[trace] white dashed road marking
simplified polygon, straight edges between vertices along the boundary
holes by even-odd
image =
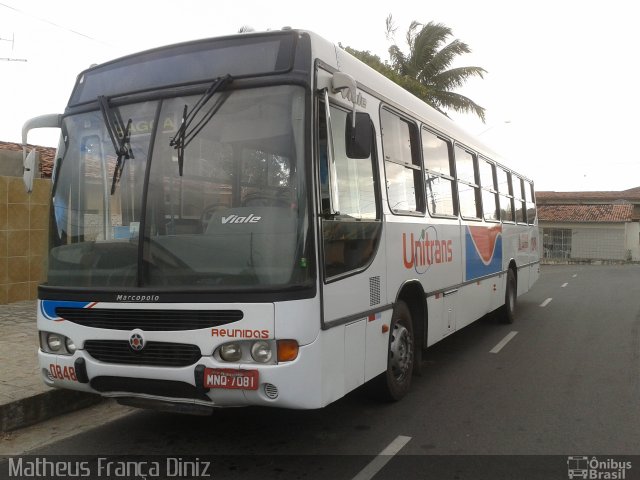
[[[546,307],[552,300],[552,298],[548,298],[540,304],[540,307]]]
[[[517,335],[518,331],[512,331],[503,338],[490,352],[495,354],[499,353],[502,348],[512,339]]]
[[[405,436],[399,436],[394,440],[352,479],[354,480],[370,480],[411,440],[411,437]]]

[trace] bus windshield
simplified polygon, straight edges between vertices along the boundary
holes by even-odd
[[[112,187],[118,155],[100,110],[67,116],[64,121],[60,161],[54,179],[48,284],[54,286],[97,287],[163,287],[185,289],[225,290],[243,288],[283,288],[309,284],[307,241],[308,228],[304,166],[304,89],[296,86],[271,86],[215,93],[226,97],[217,112],[189,142],[184,151],[182,176],[179,171],[177,150],[171,142],[180,127],[185,108],[190,111],[202,96],[196,95],[110,107],[118,125],[130,125],[127,132],[129,155],[122,162],[113,194]]]

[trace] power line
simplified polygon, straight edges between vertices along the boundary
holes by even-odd
[[[46,23],[55,27],[96,42],[100,43],[107,46],[115,48],[115,46],[113,45],[80,32],[67,27],[63,26],[51,21],[20,10],[12,6],[0,2],[0,6],[1,6],[14,11],[22,15],[36,19],[42,22]]]
[[[10,57],[2,57],[1,59],[0,57],[0,61],[10,61],[23,62],[27,62],[27,59],[14,58]],[[13,53],[15,42],[15,34],[12,34],[12,38],[10,39],[0,38],[0,41],[4,41],[12,43],[11,44],[11,50]]]
[[[9,42],[12,44],[12,52],[14,48],[15,38],[15,34],[12,34],[12,38],[10,39],[0,38],[0,41],[4,41]]]

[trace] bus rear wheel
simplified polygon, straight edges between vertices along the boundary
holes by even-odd
[[[507,272],[505,298],[505,303],[500,312],[500,319],[502,323],[510,324],[514,322],[516,312],[517,292],[517,284],[515,274],[513,269],[509,268]]]
[[[403,301],[399,301],[394,309],[390,326],[387,367],[386,371],[372,381],[373,393],[379,398],[386,401],[397,401],[406,395],[410,387],[415,357],[415,346],[412,317],[408,305]]]

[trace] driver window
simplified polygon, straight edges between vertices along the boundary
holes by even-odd
[[[377,247],[381,230],[379,192],[379,185],[374,155],[364,159],[353,159],[346,156],[345,135],[347,111],[330,106],[331,124],[327,126],[324,104],[319,106],[318,172],[321,206],[323,215],[322,228],[325,278],[333,277],[364,268],[372,259]],[[332,151],[336,167],[336,176],[339,206],[337,214],[331,216],[329,207],[330,195],[328,157],[327,153],[328,143],[327,128],[331,128],[333,143]]]

